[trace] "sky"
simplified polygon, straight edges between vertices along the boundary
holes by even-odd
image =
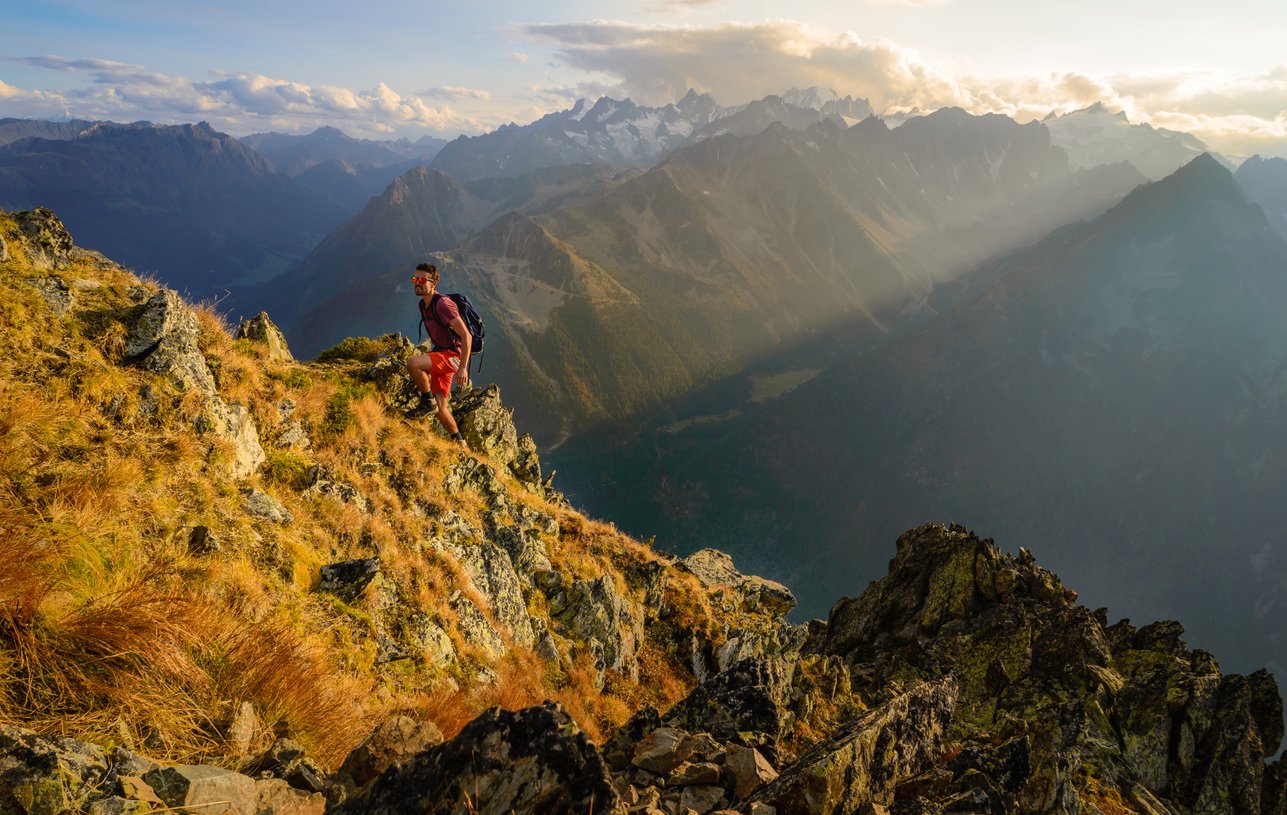
[[[1228,156],[1287,155],[1287,6],[1283,0],[1086,0],[1072,5],[1013,0],[796,0],[786,3],[751,0],[686,0],[494,2],[387,0],[367,4],[326,0],[207,0],[0,0],[0,117],[105,119],[165,123],[204,121],[235,136],[268,131],[304,133],[326,124],[363,138],[473,135],[510,122],[525,124],[585,97],[612,96],[654,106],[676,101],[690,86],[729,107],[796,87],[818,86],[869,100],[878,112],[926,111],[953,104],[975,113],[1001,113],[1026,121],[1103,102],[1137,122],[1192,133]]]

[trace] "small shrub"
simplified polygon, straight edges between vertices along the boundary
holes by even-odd
[[[361,362],[373,362],[379,354],[391,346],[384,338],[376,339],[365,337],[350,337],[322,352],[316,358],[316,362],[328,362],[344,360],[349,360]]]
[[[311,461],[301,454],[292,450],[278,449],[267,449],[266,454],[266,460],[261,466],[259,472],[266,482],[273,484],[280,484],[286,486],[295,486],[301,483],[305,474],[311,465]]]

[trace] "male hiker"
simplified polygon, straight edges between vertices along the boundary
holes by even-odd
[[[415,418],[427,415],[436,407],[437,418],[453,440],[465,447],[465,441],[448,406],[453,378],[458,376],[462,388],[469,385],[468,365],[471,352],[471,336],[455,302],[449,297],[437,294],[439,272],[433,264],[422,263],[417,266],[412,279],[422,320],[431,342],[430,353],[410,356],[406,364],[411,380],[420,392],[420,402],[407,414]]]

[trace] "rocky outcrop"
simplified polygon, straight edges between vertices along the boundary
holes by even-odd
[[[63,270],[70,265],[74,248],[72,237],[55,213],[47,209],[38,208],[33,210],[10,213],[18,226],[17,242],[24,251],[31,266],[40,270]],[[9,254],[6,247],[5,254]]]
[[[431,723],[417,721],[407,716],[397,715],[386,720],[361,744],[352,750],[345,759],[340,771],[355,788],[365,785],[392,767],[397,767],[421,753],[439,744],[444,740],[441,732]]]
[[[475,812],[485,815],[516,813],[571,813],[579,815],[625,813],[598,752],[560,705],[548,703],[514,712],[492,708],[467,725],[454,739],[425,751],[386,772],[335,811],[337,815],[404,815]]]
[[[264,352],[267,359],[280,362],[290,362],[294,360],[283,334],[272,321],[266,312],[261,311],[255,317],[241,321],[235,333],[235,339],[244,339],[263,346]]]
[[[195,390],[204,396],[204,409],[196,424],[198,431],[210,433],[230,443],[232,449],[231,474],[239,480],[253,474],[266,458],[255,423],[244,406],[226,403],[219,395],[215,381],[200,347],[200,328],[196,317],[175,291],[163,290],[151,297],[131,324],[125,345],[126,357],[144,369],[163,376],[179,390]]]
[[[102,750],[96,746],[70,739],[44,736],[22,729],[0,725],[0,812],[30,815],[51,815],[81,808],[89,800],[108,773],[108,761]]]
[[[835,815],[857,811],[860,806],[871,803],[893,805],[896,782],[928,769],[941,755],[956,702],[956,687],[950,678],[916,687],[839,729],[829,740],[813,748],[778,778],[755,794],[755,800],[776,806],[781,812],[802,812]]]
[[[1001,740],[1025,739],[1030,747],[1030,773],[1011,797],[994,791],[1019,812],[1075,812],[1093,805],[1107,812],[1115,800],[1129,800],[1143,812],[1260,813],[1266,778],[1265,756],[1276,754],[1282,734],[1282,708],[1276,683],[1266,671],[1249,677],[1222,675],[1212,655],[1186,647],[1178,622],[1159,622],[1137,629],[1126,620],[1107,626],[1107,614],[1075,605],[1075,595],[1023,550],[1014,558],[962,528],[929,524],[902,535],[889,574],[858,597],[837,603],[815,647],[846,660],[859,693],[881,696],[927,678],[954,676],[960,685],[956,712],[948,738],[971,747]]]
[[[736,570],[731,555],[712,549],[704,549],[678,562],[677,567],[692,574],[707,588],[727,588],[733,590],[741,607],[752,610],[762,608],[775,615],[786,614],[796,606],[796,599],[789,589],[781,584],[756,576],[747,576]]]

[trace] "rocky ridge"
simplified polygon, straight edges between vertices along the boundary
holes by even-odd
[[[234,559],[258,535],[249,567],[277,605],[333,632],[321,641],[352,673],[368,676],[371,706],[349,714],[376,730],[335,752],[301,717],[283,717],[254,693],[208,716],[215,730],[206,753],[173,749],[174,733],[111,708],[113,735],[75,716],[49,717],[8,681],[0,691],[0,813],[130,813],[177,809],[245,813],[515,812],[716,813],[1174,813],[1283,813],[1287,803],[1287,768],[1275,755],[1283,738],[1282,698],[1270,673],[1223,674],[1212,654],[1186,647],[1178,622],[1135,625],[1077,605],[1076,595],[1024,550],[1011,557],[963,528],[927,524],[901,536],[887,576],[834,606],[827,620],[794,626],[784,616],[795,604],[788,588],[739,571],[727,556],[709,549],[679,561],[649,551],[567,509],[493,386],[466,393],[456,408],[476,456],[422,436],[417,443],[440,453],[432,464],[396,466],[406,385],[395,372],[408,347],[394,338],[349,349],[314,367],[273,356],[266,317],[224,344],[172,293],[148,290],[119,269],[75,248],[50,212],[3,218],[6,299],[19,318],[49,320],[48,335],[6,337],[15,354],[30,354],[20,370],[6,369],[6,400],[15,384],[34,390],[62,356],[39,348],[71,346],[88,315],[115,356],[114,388],[81,386],[92,425],[127,437],[140,429],[209,446],[196,468],[228,497],[207,499],[207,525],[173,528],[168,541],[187,550],[173,579],[200,595],[183,574],[218,583],[217,561]],[[547,692],[541,675],[561,674],[575,692],[562,700],[491,706],[460,728],[436,726],[446,696],[411,704],[410,687],[434,685],[450,693],[503,685],[502,672]],[[265,460],[253,466],[229,451],[237,442],[208,424],[213,400],[248,417]],[[254,364],[275,372],[277,385],[324,374],[370,396],[342,402],[343,392],[249,388]],[[20,474],[3,459],[14,506],[41,505],[45,450]],[[367,542],[396,511],[424,526],[402,544]],[[370,421],[385,451],[352,467],[336,446],[356,444]],[[10,617],[0,628],[0,656],[42,645]],[[323,555],[309,561],[290,531],[312,524]],[[73,631],[54,607],[42,607],[46,628]],[[177,494],[198,484],[176,468],[167,478]],[[316,460],[286,477],[279,474],[310,449]],[[570,704],[617,699],[612,713]],[[6,514],[6,548],[23,519]],[[15,425],[4,423],[5,455],[12,455]],[[286,578],[310,561],[317,569],[301,581]],[[443,604],[425,603],[425,579]],[[13,601],[13,572],[0,587]],[[110,705],[96,690],[86,703]]]

